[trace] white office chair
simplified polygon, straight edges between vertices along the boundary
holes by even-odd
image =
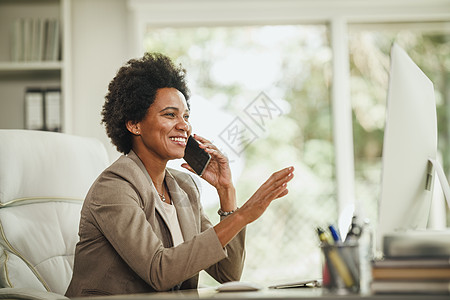
[[[95,139],[51,132],[20,130],[0,130],[0,288],[0,298],[18,299],[61,298],[64,294],[72,277],[73,259],[76,244],[78,240],[78,231],[81,205],[90,186],[103,169],[109,164],[108,155],[103,145]]]

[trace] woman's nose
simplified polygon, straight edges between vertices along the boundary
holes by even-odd
[[[183,130],[185,131],[189,131],[190,127],[190,123],[183,119],[179,121],[177,125],[177,129]]]

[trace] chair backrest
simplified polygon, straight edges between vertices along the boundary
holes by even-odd
[[[74,250],[78,239],[78,231],[81,205],[90,186],[101,172],[109,163],[108,155],[103,144],[95,139],[51,132],[20,130],[0,130],[0,287],[24,288],[24,287],[64,294],[72,276]]]

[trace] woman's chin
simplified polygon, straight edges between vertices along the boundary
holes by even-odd
[[[170,160],[181,159],[184,157],[184,151],[181,153],[175,153],[172,155],[171,156]]]

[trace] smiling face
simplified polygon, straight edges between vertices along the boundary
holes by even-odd
[[[189,111],[185,97],[181,92],[174,88],[160,88],[157,92],[154,102],[150,106],[145,117],[142,121],[136,123],[128,122],[127,125],[128,130],[135,135],[133,145],[133,149],[142,159],[142,155],[165,162],[172,159],[183,158],[187,140],[191,132],[191,127],[189,123]]]

